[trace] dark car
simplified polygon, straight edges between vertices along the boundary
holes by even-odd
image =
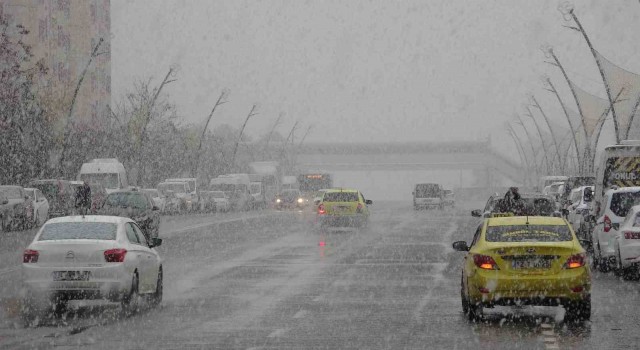
[[[286,209],[301,209],[305,207],[305,200],[302,195],[300,191],[296,189],[287,189],[289,190],[284,190],[276,196],[274,207],[279,210]]]
[[[135,190],[124,190],[113,192],[107,195],[104,204],[98,213],[102,215],[111,215],[132,218],[143,231],[147,238],[158,238],[160,222],[160,211],[149,195],[143,192]]]
[[[15,229],[25,229],[28,223],[31,222],[31,216],[32,212],[27,209],[31,207],[31,201],[21,186],[0,186],[0,215],[1,229],[4,231],[9,231]]]
[[[49,203],[49,218],[72,215],[73,214],[75,199],[75,192],[70,181],[55,179],[45,179],[43,180],[34,180],[30,182],[28,187],[39,189],[45,197]]]
[[[503,196],[496,194],[491,196],[487,202],[484,210],[472,210],[472,216],[488,218],[487,217],[511,215],[520,216],[562,216],[557,207],[555,200],[550,196],[537,193],[525,193],[520,195],[519,199],[513,201],[513,203],[508,203]]]

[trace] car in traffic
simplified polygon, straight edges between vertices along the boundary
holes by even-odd
[[[463,263],[460,288],[462,309],[471,321],[482,318],[483,309],[496,306],[527,305],[562,306],[566,309],[565,320],[589,320],[591,315],[591,275],[586,253],[567,221],[563,218],[532,216],[486,218],[477,228],[470,243],[460,241],[452,243],[454,250],[466,253]]]
[[[433,183],[421,183],[415,185],[412,193],[413,197],[413,204],[414,210],[434,208],[443,209],[445,204],[444,197],[444,193],[441,185]]]
[[[48,201],[39,189],[35,188],[24,188],[25,194],[30,198],[31,204],[27,209],[31,211],[31,226],[39,227],[48,220],[49,214],[49,206]]]
[[[117,190],[107,195],[103,207],[99,210],[99,214],[104,215],[110,215],[126,217],[130,218],[135,221],[145,234],[147,238],[157,238],[159,234],[160,220],[160,213],[159,208],[155,205],[150,197],[146,193],[135,190]]]
[[[615,238],[614,246],[616,261],[616,265],[614,269],[615,273],[621,276],[625,279],[640,279],[640,205],[635,205],[630,210],[622,223],[618,234]]]
[[[330,189],[325,192],[320,203],[317,208],[317,223],[322,227],[362,227],[367,226],[370,214],[368,206],[374,203],[370,200],[366,200],[362,193],[355,189],[346,189],[340,188],[338,189]]]
[[[485,209],[472,210],[472,216],[486,218],[494,216],[513,216],[520,215],[543,216],[561,216],[562,213],[558,209],[557,203],[553,197],[538,193],[526,193],[520,194],[520,199],[514,200],[514,203],[508,204],[502,195],[497,193],[489,197],[484,208]]]
[[[210,212],[227,212],[231,210],[231,206],[229,198],[224,191],[201,191],[201,197],[205,204],[205,211]]]
[[[306,204],[305,199],[299,189],[286,189],[277,194],[275,199],[274,208],[278,210],[289,209],[303,209]]]
[[[140,298],[147,298],[153,306],[161,303],[163,292],[163,277],[162,260],[155,248],[163,242],[158,237],[148,240],[134,221],[124,217],[88,215],[53,218],[47,221],[38,232],[24,251],[22,268],[24,291],[21,312],[25,325],[35,325],[44,314],[52,311],[61,312],[65,309],[69,300],[105,300],[121,303],[126,312],[135,312],[139,306]]]
[[[193,203],[191,194],[187,182],[160,182],[157,187],[158,190],[168,198],[165,204],[169,212],[181,214],[193,210]]]
[[[32,220],[31,216],[32,212],[30,208],[32,205],[31,200],[27,195],[21,186],[2,185],[0,188],[0,212],[1,227],[3,231],[8,231],[18,229],[25,229],[31,224]]]
[[[590,226],[588,218],[590,214],[593,197],[593,186],[580,186],[572,190],[568,198],[568,205],[564,212],[567,219],[574,229],[578,237],[585,240],[589,239]]]
[[[640,204],[640,186],[628,187],[610,189],[604,192],[602,199],[602,204],[595,208],[595,215],[591,220],[595,221],[591,235],[591,239],[593,250],[593,263],[595,267],[604,272],[609,270],[616,265],[616,252],[615,247],[616,239],[620,234],[620,226],[631,208],[636,205]]]
[[[71,186],[71,182],[67,180],[53,179],[42,179],[38,180],[34,180],[30,181],[28,187],[39,189],[47,199],[49,206],[49,217],[55,217],[72,215],[75,203],[75,192]]]
[[[153,200],[154,204],[154,205],[158,207],[161,213],[165,211],[166,199],[166,197],[161,194],[159,190],[151,188],[146,188],[148,189],[142,189],[141,191],[146,194]]]

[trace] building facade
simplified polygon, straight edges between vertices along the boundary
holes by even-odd
[[[108,117],[111,91],[110,22],[110,0],[0,0],[0,14],[12,25],[22,24],[29,32],[24,43],[31,46],[34,56],[33,61],[42,60],[48,70],[46,78],[42,82],[41,94],[53,104],[53,109],[60,119],[66,116],[75,89],[81,74],[89,61],[93,49],[102,37],[103,41],[98,49],[98,55],[93,58],[85,76],[77,97],[72,118],[76,125],[95,126]]]

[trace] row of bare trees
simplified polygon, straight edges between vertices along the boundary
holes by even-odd
[[[87,64],[73,87],[66,87],[72,97],[65,99],[56,98],[54,90],[43,88],[37,83],[47,78],[47,68],[40,62],[34,62],[29,48],[23,39],[29,32],[21,26],[12,27],[0,18],[0,111],[0,184],[24,184],[35,178],[59,178],[74,179],[82,163],[93,158],[119,158],[129,172],[129,182],[142,186],[154,186],[167,177],[199,177],[204,184],[210,178],[225,173],[247,171],[247,162],[261,160],[279,160],[292,171],[295,166],[295,134],[300,124],[296,121],[285,139],[277,130],[282,124],[282,113],[267,133],[254,142],[244,131],[251,118],[259,113],[257,106],[253,105],[240,128],[224,124],[216,126],[214,113],[229,99],[229,91],[223,90],[213,105],[210,114],[194,125],[184,124],[178,110],[169,98],[170,84],[178,78],[176,69],[172,67],[159,83],[153,79],[139,80],[123,98],[95,120],[85,120],[73,115],[75,97],[82,87],[85,73],[91,69],[91,63],[98,51],[100,40],[87,55]],[[301,145],[310,127],[297,145]]]

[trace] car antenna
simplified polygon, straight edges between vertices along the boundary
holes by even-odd
[[[526,217],[526,225],[529,225],[529,218],[527,214]]]

